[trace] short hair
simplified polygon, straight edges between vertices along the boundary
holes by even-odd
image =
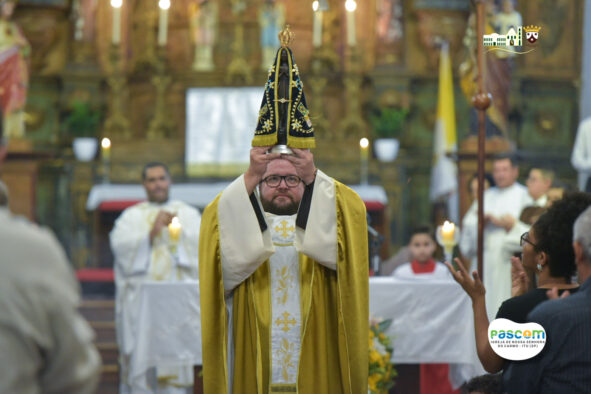
[[[9,202],[9,194],[8,189],[5,184],[0,179],[0,207],[7,207]]]
[[[531,224],[533,219],[535,218],[536,220],[546,211],[546,207],[536,206],[526,206],[522,211],[519,218],[520,221],[527,224]]]
[[[548,180],[552,183],[554,182],[555,176],[555,172],[552,170],[547,168],[537,167],[533,167],[530,169],[530,173],[533,170],[539,170],[541,174],[543,179]]]
[[[142,171],[142,180],[146,180],[147,171],[152,168],[158,167],[162,167],[170,178],[170,174],[167,165],[161,162],[148,162],[144,167]]]
[[[591,206],[591,194],[580,192],[574,192],[565,195],[562,199],[557,201],[533,224],[533,228],[536,241],[536,250],[544,252],[548,254],[548,263],[551,277],[560,277],[570,280],[576,271],[574,252],[572,247],[573,233],[573,226],[577,218],[587,207]]]
[[[489,187],[493,187],[496,185],[494,181],[494,179],[490,173],[486,172],[484,174],[484,179],[489,182]],[[470,178],[467,185],[468,191],[469,192],[471,192],[471,184],[473,180],[478,178],[478,172],[475,172]]]
[[[512,152],[504,152],[506,153],[501,153],[496,155],[493,157],[493,161],[508,160],[510,161],[512,167],[516,167],[518,166],[518,162],[516,154]]]
[[[433,230],[431,226],[426,224],[420,224],[422,225],[415,226],[411,231],[409,238],[409,243],[415,235],[420,234],[425,234],[429,236],[433,241],[435,241],[434,234]]]
[[[585,259],[588,264],[591,264],[591,207],[589,207],[579,215],[574,224],[573,229],[573,241],[578,243],[582,246]]]
[[[477,376],[473,378],[464,385],[462,392],[468,394],[474,392],[480,392],[486,394],[500,394],[504,391],[502,390],[501,375],[499,374],[487,374],[485,375]]]

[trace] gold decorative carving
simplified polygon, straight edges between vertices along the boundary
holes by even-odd
[[[113,64],[112,73],[107,79],[107,83],[110,89],[109,100],[109,114],[104,124],[104,135],[114,140],[121,139],[125,140],[131,138],[130,123],[125,114],[125,110],[127,102],[127,78],[123,71],[122,63],[118,45],[112,45],[110,55],[111,63]]]
[[[157,73],[152,77],[151,81],[156,89],[156,102],[154,116],[150,122],[148,130],[147,137],[150,140],[155,140],[169,137],[173,135],[174,128],[174,124],[167,110],[166,95],[167,92],[172,80],[171,76],[169,75],[165,66],[166,62],[166,57],[165,49],[159,50]]]
[[[231,0],[232,7],[236,22],[234,28],[234,40],[232,44],[232,59],[227,69],[226,78],[226,83],[231,83],[240,82],[248,84],[252,83],[252,70],[244,55],[244,10],[245,4],[244,0]]]

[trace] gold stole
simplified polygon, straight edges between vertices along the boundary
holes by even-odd
[[[304,394],[360,393],[368,391],[368,337],[369,333],[367,232],[365,206],[357,194],[347,187],[335,181],[338,226],[337,230],[338,246],[337,271],[330,270],[308,257],[300,254],[300,272],[302,327],[302,342],[297,385],[298,392]],[[271,356],[270,351],[270,283],[269,262],[265,261],[260,268],[234,290],[233,318],[234,328],[234,363],[233,392],[237,394],[269,394]],[[219,196],[204,210],[200,235],[200,275],[204,387],[206,393],[228,393],[227,351],[228,325],[224,296],[217,215]]]

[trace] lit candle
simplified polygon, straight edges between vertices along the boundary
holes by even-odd
[[[112,30],[112,44],[119,44],[121,37],[121,9],[123,0],[111,0],[111,5],[113,9]]]
[[[317,0],[313,2],[314,19],[313,20],[313,46],[316,48],[322,46],[322,28],[323,12],[319,10],[319,1]]]
[[[359,144],[360,144],[361,170],[361,184],[366,185],[368,184],[368,168],[369,146],[369,139],[365,138],[361,138]]]
[[[455,234],[455,224],[451,222],[447,221],[445,221],[442,227],[441,232],[441,238],[443,243],[454,243],[455,241],[454,232]]]
[[[159,18],[158,41],[158,46],[162,46],[166,45],[167,39],[168,12],[171,4],[169,0],[159,0],[158,4],[160,9]]]
[[[111,143],[110,139],[105,137],[101,140],[101,144],[102,156],[103,160],[108,161],[110,158]]]
[[[367,160],[368,158],[369,148],[368,150],[369,144],[369,140],[365,137],[360,139],[361,156],[362,160]]]
[[[169,234],[172,241],[176,242],[179,240],[181,232],[181,226],[179,218],[177,216],[173,216],[171,223],[168,226]]]
[[[356,46],[356,40],[355,17],[355,12],[357,5],[355,0],[346,0],[345,6],[347,13],[347,42],[348,46]]]

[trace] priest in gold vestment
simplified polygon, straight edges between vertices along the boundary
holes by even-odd
[[[206,393],[231,393],[240,394],[286,392],[325,394],[367,392],[368,364],[368,280],[367,227],[365,204],[355,192],[315,168],[312,153],[304,149],[293,149],[294,155],[266,153],[267,147],[254,147],[251,151],[251,163],[249,169],[222,192],[204,211],[200,236],[200,271],[204,388]]]

